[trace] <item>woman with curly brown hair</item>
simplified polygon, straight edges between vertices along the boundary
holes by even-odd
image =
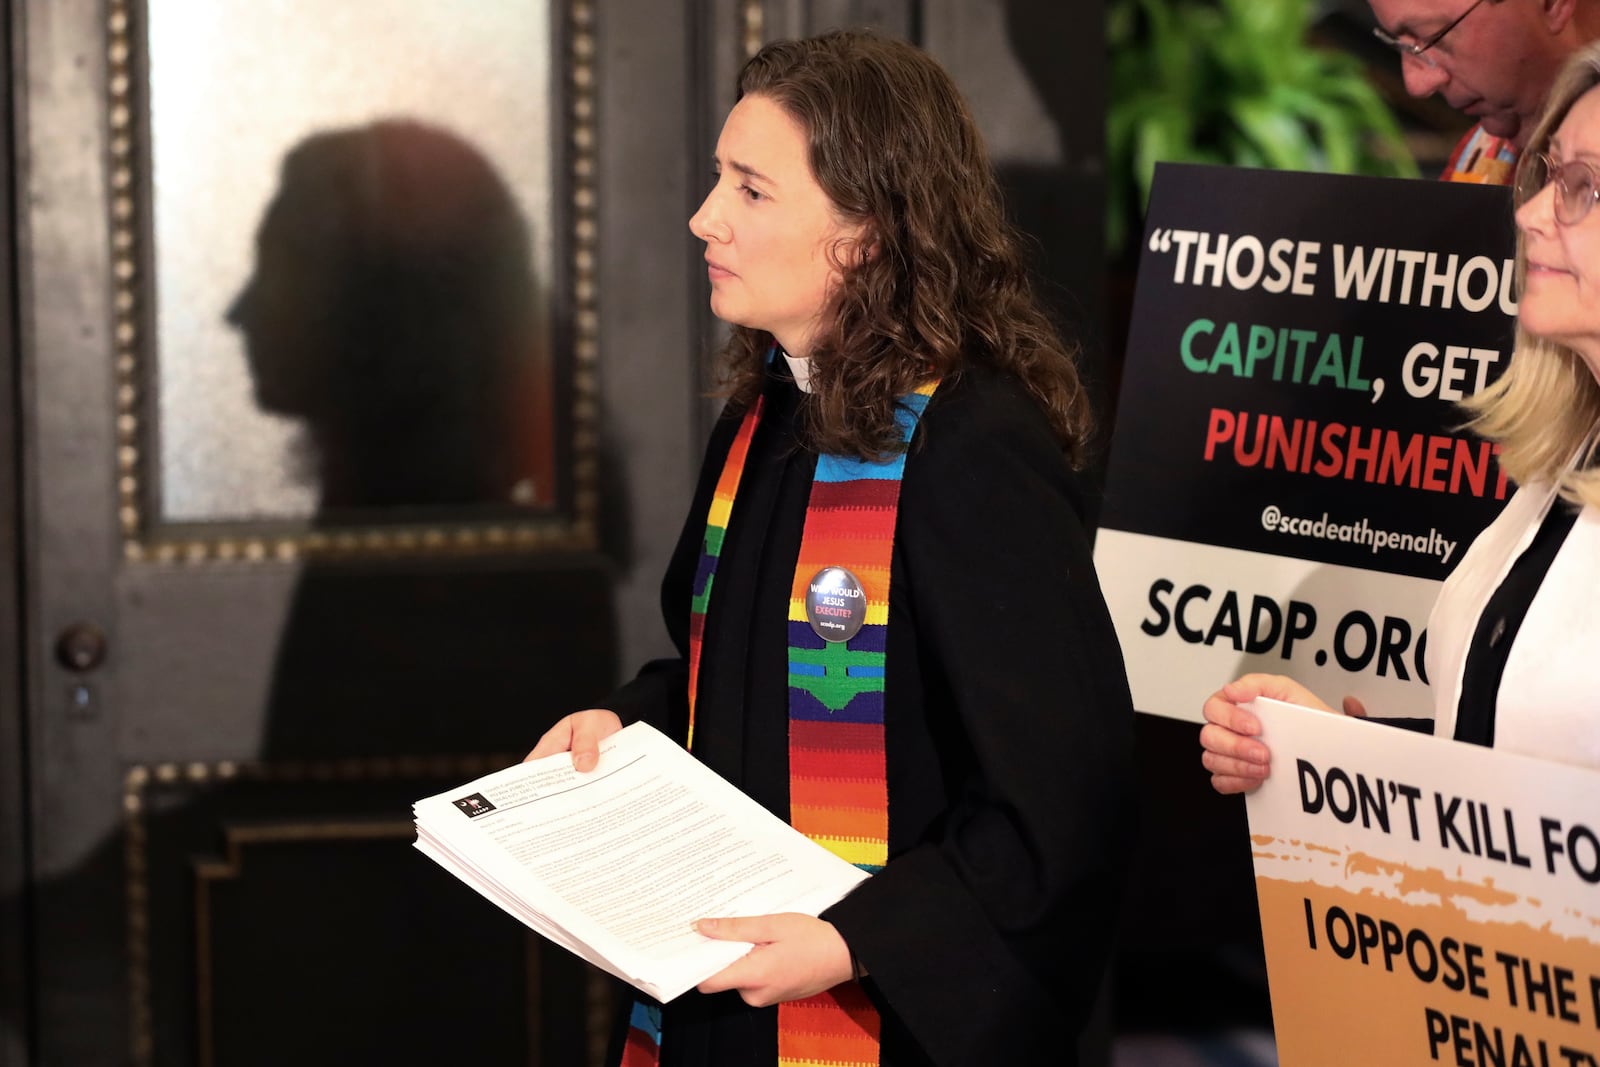
[[[753,943],[750,954],[666,1007],[635,1005],[621,1062],[703,1065],[1069,1063],[1104,967],[1130,828],[1131,705],[1118,645],[1099,590],[1080,512],[1078,474],[1090,420],[1073,359],[1035,302],[977,129],[947,74],[912,46],[860,32],[768,45],[747,64],[715,154],[717,181],[689,226],[704,244],[713,312],[735,327],[725,354],[728,408],[712,435],[697,493],[662,591],[666,619],[681,656],[651,665],[608,703],[560,722],[530,755],[570,750],[580,768],[592,765],[598,740],[628,721],[650,719],[757,801],[873,875],[818,919],[798,914],[702,920],[703,935]]]

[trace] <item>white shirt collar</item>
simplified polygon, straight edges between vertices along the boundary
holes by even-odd
[[[808,360],[794,357],[783,351],[783,356],[789,367],[791,374],[798,388],[803,392],[811,393],[810,382],[811,367]]]

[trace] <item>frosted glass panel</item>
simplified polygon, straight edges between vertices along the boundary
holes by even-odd
[[[554,501],[556,438],[549,285],[553,268],[552,19],[548,0],[148,0],[148,34],[156,440],[154,468],[161,522],[374,521],[546,508]]]

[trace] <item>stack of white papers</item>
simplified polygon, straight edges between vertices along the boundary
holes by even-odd
[[[414,804],[418,849],[530,928],[664,1003],[695,986],[751,950],[748,943],[709,940],[691,929],[695,919],[797,912],[816,916],[868,875],[800,834],[648,725],[639,722],[604,740],[595,770],[577,773],[567,752],[503,770]]]

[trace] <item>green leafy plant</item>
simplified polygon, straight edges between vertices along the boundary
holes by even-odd
[[[1308,37],[1316,12],[1313,0],[1110,0],[1107,12],[1112,87],[1107,122],[1108,182],[1107,252],[1116,258],[1137,238],[1157,160],[1410,177],[1419,173],[1391,112],[1364,75],[1358,58],[1309,44]]]

